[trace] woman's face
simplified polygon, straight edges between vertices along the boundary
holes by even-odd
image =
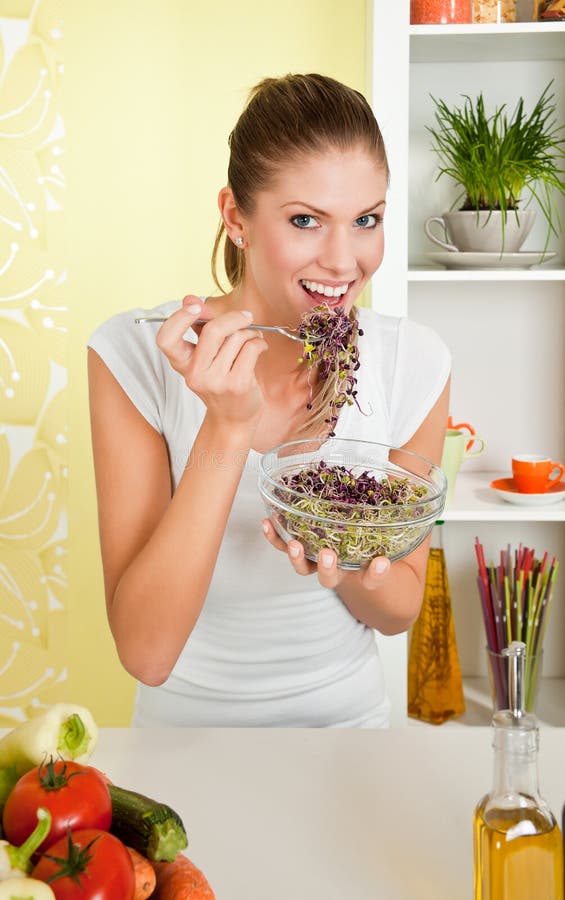
[[[253,214],[244,220],[246,243],[246,266],[245,289],[254,292],[254,298],[266,313],[286,323],[297,321],[304,312],[321,303],[343,307],[347,313],[382,260],[384,247],[383,219],[387,186],[386,171],[362,148],[313,154],[284,168],[269,189],[258,192]]]

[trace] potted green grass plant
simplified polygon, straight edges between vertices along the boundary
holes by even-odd
[[[507,115],[505,103],[488,116],[482,92],[475,100],[465,95],[463,106],[451,108],[443,100],[432,97],[435,107],[435,127],[427,127],[432,136],[432,148],[439,158],[439,173],[436,180],[445,175],[450,176],[461,189],[449,213],[429,219],[426,224],[426,234],[437,243],[452,250],[511,252],[518,251],[534,223],[535,211],[524,209],[522,204],[535,198],[548,226],[545,251],[552,234],[559,236],[562,230],[556,196],[565,194],[565,126],[557,124],[555,117],[556,110],[550,82],[546,87],[529,115],[525,113],[523,97],[519,99],[512,115]],[[443,224],[451,243],[440,241],[431,233],[430,226],[434,218]],[[462,201],[456,212],[452,210]]]

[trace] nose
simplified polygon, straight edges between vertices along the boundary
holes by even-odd
[[[352,276],[356,272],[357,266],[353,237],[350,228],[335,226],[326,232],[323,243],[319,250],[318,261],[322,268],[337,277],[347,275]]]

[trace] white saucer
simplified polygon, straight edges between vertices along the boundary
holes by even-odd
[[[519,492],[512,477],[496,479],[490,483],[490,487],[503,499],[514,504],[535,506],[546,505],[559,502],[565,500],[565,483],[562,481],[551,486],[547,492],[539,494],[539,493],[532,494]]]
[[[528,268],[548,261],[556,256],[556,251],[524,251],[513,253],[464,252],[456,251],[433,251],[426,254],[430,261],[441,264],[449,269],[500,268]]]

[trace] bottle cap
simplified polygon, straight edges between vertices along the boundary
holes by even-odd
[[[502,650],[502,654],[508,658],[508,688],[509,708],[514,718],[520,719],[525,714],[524,697],[524,670],[526,650],[526,643],[518,641],[512,641],[508,647]]]

